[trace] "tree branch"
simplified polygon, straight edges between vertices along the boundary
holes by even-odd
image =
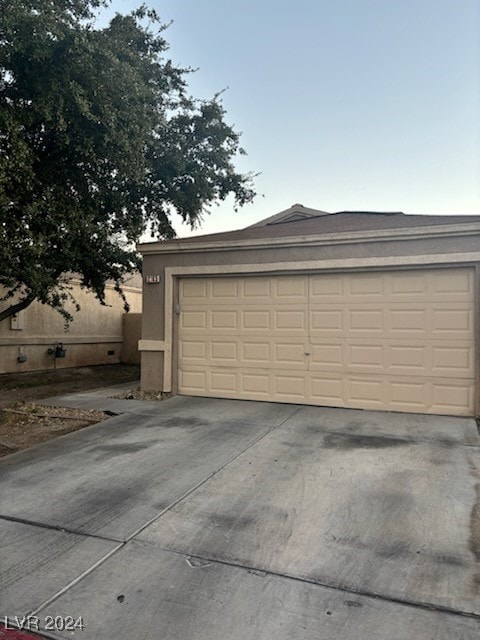
[[[5,319],[21,311],[26,308],[35,300],[35,296],[32,294],[28,294],[24,299],[15,304],[0,312],[0,322]]]

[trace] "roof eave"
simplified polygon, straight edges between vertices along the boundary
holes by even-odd
[[[474,223],[461,223],[443,224],[439,226],[432,226],[405,228],[396,228],[328,233],[297,236],[282,236],[254,239],[245,239],[190,242],[183,243],[179,240],[138,244],[137,249],[141,254],[194,253],[233,251],[251,249],[258,250],[266,248],[273,248],[315,246],[338,244],[355,244],[361,242],[378,242],[386,240],[410,240],[424,238],[475,235],[480,233],[480,222]]]

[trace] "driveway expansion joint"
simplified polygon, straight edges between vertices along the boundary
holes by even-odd
[[[275,430],[283,425],[301,410],[302,407],[297,407],[291,414],[276,424],[272,426],[247,446],[218,468],[209,474],[193,487],[179,497],[159,513],[157,514],[126,538],[126,542],[131,541],[143,531],[186,498],[195,492],[199,488],[220,472],[242,455]]]
[[[88,533],[84,531],[70,529],[60,525],[52,525],[40,522],[22,518],[0,514],[0,520],[3,520],[50,530],[61,532],[63,533],[81,536],[89,538],[93,538],[116,543],[123,543],[127,541],[117,538],[105,536],[100,534]]]
[[[124,547],[126,543],[121,543],[112,549],[88,568],[67,584],[61,589],[47,599],[27,614],[32,616],[36,615],[72,588],[96,569],[105,562],[118,551]]]
[[[163,551],[183,557],[192,568],[205,568],[214,564],[237,568],[262,577],[271,576],[285,579],[342,592],[347,594],[360,596],[380,601],[407,606],[419,609],[469,618],[480,621],[480,614],[456,609],[447,606],[386,595],[375,592],[347,587],[339,584],[319,581],[301,577],[286,573],[277,572],[263,568],[259,568],[232,561],[191,553],[186,553],[169,548],[161,547],[152,542],[143,540],[132,540],[131,543],[140,543],[155,546]],[[195,567],[195,560],[199,563]]]

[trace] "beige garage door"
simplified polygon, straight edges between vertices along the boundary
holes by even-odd
[[[364,273],[181,279],[180,284],[179,361],[178,383],[180,394],[386,410],[462,415],[473,415],[474,347],[473,269],[439,269],[429,270]]]

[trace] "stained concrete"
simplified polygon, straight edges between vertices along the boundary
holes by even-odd
[[[0,518],[0,623],[6,615],[12,618],[25,615],[41,605],[117,548],[119,544],[109,541],[67,533],[16,522],[10,522]]]
[[[154,546],[133,542],[109,559],[97,570],[40,613],[41,618],[47,611],[55,616],[67,611],[77,615],[84,614],[85,630],[62,636],[90,640],[107,640],[111,638],[126,640],[244,640],[411,640],[472,640],[478,637],[480,628],[478,620],[409,606],[347,592],[320,587],[307,583],[215,563],[203,563],[161,550]]]
[[[125,540],[140,527],[256,441],[260,436],[295,412],[295,407],[284,405],[172,398],[154,406],[150,412],[126,414],[5,458],[0,464],[0,514],[66,528],[70,530]]]
[[[353,409],[346,410],[341,408],[304,406],[289,422],[289,426],[300,426],[306,429],[323,433],[328,432],[363,436],[362,435],[398,438],[419,442],[419,441],[432,442],[448,446],[458,444],[480,446],[480,434],[475,420],[463,417],[445,416],[432,416],[420,414],[357,410]]]
[[[86,629],[74,635],[84,640],[99,639],[161,638],[165,640],[274,640],[466,639],[480,638],[480,439],[474,420],[393,414],[249,402],[176,397],[151,407],[148,402],[121,416],[0,460],[0,522],[5,528],[0,589],[0,615],[20,615],[37,608],[41,602],[58,594],[38,615],[83,615]],[[6,522],[11,516],[27,519],[31,524]],[[48,528],[57,526],[84,533],[79,535]],[[72,638],[69,631],[55,637]]]
[[[140,539],[156,542],[170,550],[217,559],[316,582],[480,614],[480,587],[472,531],[480,529],[480,522],[472,523],[472,512],[476,504],[476,473],[480,472],[480,449],[470,446],[444,444],[442,432],[438,442],[410,441],[394,432],[387,436],[357,430],[355,434],[324,432],[320,421],[316,424],[304,419],[301,411],[258,443],[140,534]]]

